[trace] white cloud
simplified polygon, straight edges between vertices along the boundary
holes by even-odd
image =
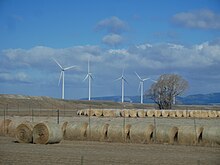
[[[6,82],[16,84],[16,82],[34,82],[37,84],[46,84],[49,86],[54,85],[56,89],[60,71],[56,64],[52,59],[52,57],[56,58],[64,67],[75,65],[79,66],[80,70],[69,70],[66,74],[66,78],[65,82],[71,86],[79,88],[83,86],[86,88],[87,84],[82,82],[87,72],[87,61],[89,57],[91,61],[91,70],[94,77],[93,85],[103,91],[103,87],[105,83],[111,82],[121,74],[122,68],[125,68],[125,73],[129,80],[133,81],[137,80],[133,72],[136,71],[141,75],[153,76],[165,73],[176,73],[187,76],[191,79],[196,79],[197,83],[202,80],[206,80],[207,75],[211,80],[215,81],[219,80],[218,71],[220,68],[220,45],[212,42],[206,42],[188,47],[184,45],[169,43],[151,44],[145,43],[138,45],[134,45],[127,48],[119,49],[105,49],[98,46],[93,46],[89,45],[83,46],[75,46],[61,49],[57,49],[46,47],[34,47],[30,49],[8,49],[1,52],[0,70],[1,70],[0,76],[1,82]],[[109,90],[113,88],[111,83],[109,86]],[[205,75],[201,78],[201,73]],[[106,93],[111,92],[106,89]]]
[[[102,42],[106,44],[107,45],[112,46],[116,46],[122,44],[123,40],[123,37],[117,34],[111,34],[104,36],[102,40]]]
[[[123,32],[127,30],[128,28],[127,24],[123,21],[117,17],[115,16],[111,16],[113,17],[107,18],[105,19],[100,21],[96,26],[96,30],[105,30],[109,33],[113,33],[118,34]]]
[[[173,23],[174,23],[178,25],[190,28],[210,29],[213,29],[220,30],[220,14],[218,13],[214,13],[213,11],[209,10],[195,10],[197,11],[188,12],[176,13],[178,14],[174,15],[172,19]]]

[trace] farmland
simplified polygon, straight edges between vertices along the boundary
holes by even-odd
[[[86,138],[77,140],[71,139],[67,140],[66,138],[57,144],[49,144],[45,145],[33,144],[17,143],[15,137],[8,137],[11,135],[0,136],[0,164],[71,164],[198,164],[219,164],[220,160],[220,149],[219,145],[209,144],[207,145],[201,142],[188,145],[180,144],[177,140],[174,144],[159,141],[159,133],[157,138],[154,134],[154,142],[150,143],[141,143],[133,141],[132,129],[138,127],[142,122],[148,125],[152,125],[156,128],[160,128],[160,126],[173,126],[177,127],[186,126],[191,126],[192,128],[216,126],[214,127],[220,127],[220,121],[219,117],[213,118],[192,118],[188,117],[174,118],[170,117],[166,118],[160,117],[146,117],[142,118],[134,117],[135,118],[127,117],[108,117],[102,116],[98,117],[94,116],[83,116],[77,115],[77,111],[81,109],[88,109],[92,108],[109,109],[115,108],[120,110],[124,108],[129,109],[140,109],[143,105],[127,104],[121,105],[120,103],[104,102],[98,102],[74,101],[66,101],[40,97],[27,99],[27,97],[23,97],[19,99],[14,97],[10,98],[5,98],[1,97],[0,102],[1,107],[0,120],[9,119],[13,121],[29,121],[38,122],[47,121],[55,123],[59,122],[61,123],[66,121],[70,123],[73,122],[85,122],[89,124],[89,129]],[[108,122],[110,126],[116,124],[120,126],[131,125],[131,131],[129,134],[129,139],[123,139],[118,141],[110,140],[108,138],[101,141],[93,139],[93,128],[98,123],[104,123]],[[196,106],[192,107],[181,107],[179,109],[218,110],[218,107],[200,107]],[[144,109],[150,109],[154,108],[153,105],[144,105],[143,110]],[[59,115],[57,110],[60,109]]]

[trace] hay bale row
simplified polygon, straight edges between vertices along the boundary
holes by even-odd
[[[94,116],[98,116],[98,117],[102,116],[107,117],[134,117],[132,118],[141,117],[139,118],[148,117],[161,117],[168,118],[166,117],[177,118],[187,117],[196,118],[213,118],[220,117],[220,111],[202,110],[144,110],[132,109],[130,110],[126,109],[122,110],[114,109],[108,109],[104,110],[98,109],[91,109],[89,110],[81,110],[77,111],[77,115]]]
[[[18,142],[25,143],[35,143],[39,144],[58,143],[64,138],[66,140],[87,140],[96,141],[119,142],[144,143],[150,143],[154,142],[158,143],[177,144],[192,145],[199,144],[216,145],[220,145],[220,128],[215,126],[214,127],[186,126],[181,126],[177,127],[168,125],[153,125],[149,123],[146,123],[141,120],[133,119],[125,122],[123,119],[118,119],[120,120],[101,118],[103,119],[96,118],[95,121],[92,117],[90,123],[81,121],[64,122],[60,124],[44,122],[40,123],[22,122],[18,121],[4,120],[6,126],[11,124],[11,128],[7,128],[7,130],[14,129],[14,125],[18,125],[14,131],[7,131],[9,136],[11,136],[13,132]],[[2,127],[2,120],[0,124]]]
[[[4,135],[8,134],[8,127],[11,122],[11,120],[10,119],[6,119],[4,120],[0,120],[0,135]]]

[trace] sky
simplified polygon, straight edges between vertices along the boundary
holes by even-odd
[[[76,66],[75,68],[65,71],[65,99],[78,99],[88,97],[88,81],[83,81],[87,73],[87,63],[90,58],[92,78],[92,97],[111,96],[121,96],[121,81],[114,81],[120,77],[124,69],[124,75],[128,83],[125,84],[125,96],[139,95],[141,91],[138,91],[139,81],[134,72],[138,73],[143,78],[149,78],[156,80],[163,74],[178,74],[189,82],[189,88],[183,95],[196,94],[203,94],[215,92],[220,92],[220,0],[214,0],[137,0],[16,0],[0,0],[0,94],[16,94],[36,96],[47,96],[61,99],[61,83],[58,87],[60,69],[53,59],[57,60],[63,67]],[[153,81],[145,81],[144,87],[145,91],[149,89]]]

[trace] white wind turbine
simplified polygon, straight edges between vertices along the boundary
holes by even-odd
[[[135,73],[139,79],[140,81],[139,87],[141,94],[141,104],[143,104],[143,100],[144,86],[144,81],[148,80],[149,79],[151,78],[146,78],[142,79],[135,71]]]
[[[88,80],[88,89],[89,91],[88,90],[89,95],[88,99],[91,100],[91,81],[93,80],[92,73],[90,71],[90,62],[88,59],[88,72],[85,78],[84,77],[84,82],[87,78]]]
[[[124,82],[127,82],[124,76],[124,69],[123,69],[121,77],[120,77],[114,81],[122,80],[121,81],[121,93],[122,91],[121,96],[121,101],[123,104],[124,100]]]
[[[64,82],[65,84],[64,79],[65,75],[65,71],[75,67],[77,66],[72,66],[64,68],[59,64],[57,60],[53,59],[57,64],[57,65],[60,67],[61,71],[58,84],[59,85],[62,77],[62,99],[64,99],[64,89],[65,91],[64,86]]]

